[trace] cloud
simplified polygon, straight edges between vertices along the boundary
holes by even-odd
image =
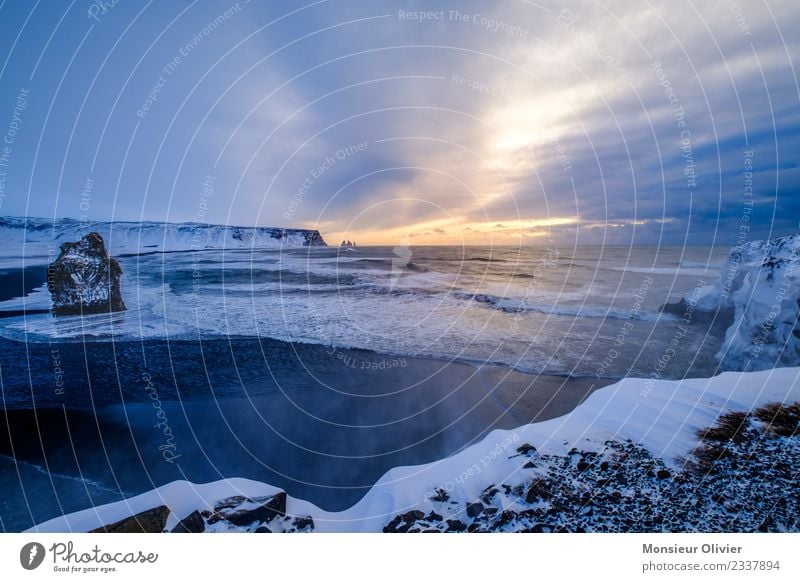
[[[142,15],[141,32],[120,37],[111,18],[88,37],[81,51],[80,70],[97,70],[107,54],[114,65],[102,70],[100,91],[81,76],[70,76],[54,104],[68,130],[86,96],[95,115],[82,114],[69,144],[54,126],[38,157],[60,162],[37,169],[37,186],[60,195],[38,197],[29,208],[23,198],[5,200],[3,212],[74,216],[87,170],[97,151],[96,189],[116,193],[93,202],[94,217],[190,220],[195,216],[200,185],[212,173],[217,187],[207,215],[215,222],[318,227],[335,240],[345,237],[388,243],[411,234],[430,242],[477,243],[508,239],[669,244],[736,240],[744,199],[745,158],[751,159],[755,206],[752,237],[786,233],[796,228],[800,121],[796,68],[800,31],[790,24],[795,5],[787,1],[760,7],[722,3],[675,5],[669,2],[602,5],[587,0],[540,6],[519,1],[407,3],[403,10],[438,10],[443,17],[423,22],[401,17],[395,2],[358,0],[345,3],[324,3],[300,10],[291,2],[252,3],[208,37],[183,61],[138,129],[133,114],[166,62],[216,13],[212,7],[200,7],[175,22],[161,42],[154,43],[151,31],[165,29],[180,10],[166,5]],[[2,93],[7,103],[31,74],[22,55],[40,53],[50,37],[44,26],[40,34],[25,34],[4,78]],[[56,94],[55,83],[68,63],[50,47],[41,64],[35,94]],[[25,120],[45,119],[49,104],[33,99]],[[71,21],[64,56],[81,41],[80,23]],[[34,148],[15,148],[17,168],[31,166]],[[6,191],[28,187],[10,175]],[[147,53],[138,67],[128,56]],[[126,17],[128,8],[118,5],[114,13]]]

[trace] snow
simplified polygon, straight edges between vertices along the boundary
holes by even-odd
[[[58,247],[65,242],[74,242],[90,232],[98,232],[103,238],[111,256],[152,252],[180,251],[210,249],[303,247],[309,245],[324,246],[324,242],[317,231],[268,227],[244,227],[195,223],[131,222],[80,222],[69,219],[50,220],[39,218],[0,217],[0,247],[12,250],[17,255],[22,254],[26,265],[45,264],[53,260],[58,254]],[[19,264],[19,257],[15,255],[13,263]]]
[[[482,441],[444,460],[419,466],[398,467],[387,472],[357,504],[340,513],[325,512],[308,502],[288,497],[286,513],[297,516],[312,515],[316,531],[379,531],[394,516],[414,508],[427,513],[436,507],[431,497],[442,487],[452,499],[462,504],[474,499],[491,484],[522,482],[530,477],[520,469],[526,458],[515,453],[522,443],[532,444],[543,454],[565,454],[573,447],[586,451],[601,450],[607,440],[634,441],[673,466],[679,466],[683,459],[698,443],[696,431],[713,424],[721,413],[754,409],[767,403],[800,401],[800,368],[783,368],[756,372],[727,372],[712,378],[675,381],[628,378],[593,393],[582,405],[563,417],[510,430],[493,431]],[[273,495],[280,490],[267,484],[235,478],[204,484],[176,481],[130,499],[59,517],[34,527],[28,531],[44,532],[87,531],[163,504],[172,510],[167,530],[194,510],[211,509],[218,500],[237,495],[251,497]]]
[[[800,308],[800,234],[768,240],[754,241],[734,247],[722,268],[718,281],[701,289],[696,297],[696,308],[701,311],[729,310],[733,312],[733,320],[727,330],[724,342],[716,357],[725,370],[755,370],[781,366],[800,366],[800,329],[798,325],[798,312]],[[690,293],[683,300],[690,301]]]

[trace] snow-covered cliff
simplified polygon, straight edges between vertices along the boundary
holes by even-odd
[[[132,222],[81,222],[70,219],[51,220],[40,218],[0,217],[0,248],[6,248],[5,253],[28,257],[47,254],[48,249],[58,249],[62,243],[78,240],[90,232],[97,232],[102,236],[111,255],[157,251],[199,250],[213,248],[242,248],[327,246],[318,230],[292,229],[265,227],[243,227],[194,223]]]
[[[677,311],[684,311],[687,303],[693,302],[696,316],[706,318],[716,316],[718,321],[727,326],[725,341],[717,355],[722,368],[728,370],[760,370],[780,366],[800,366],[800,324],[797,319],[800,314],[800,234],[773,239],[756,241],[735,246],[731,251],[716,282],[686,296]]]

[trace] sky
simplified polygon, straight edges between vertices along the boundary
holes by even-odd
[[[800,9],[795,1],[638,2],[424,1],[174,1],[0,1],[0,215],[97,220],[139,220],[317,228],[330,243],[348,239],[364,244],[498,244],[721,245],[795,233],[800,222],[800,27]]]

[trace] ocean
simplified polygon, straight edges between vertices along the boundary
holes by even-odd
[[[725,332],[690,312],[661,311],[663,306],[716,281],[726,255],[707,248],[521,247],[398,247],[238,249],[131,253],[119,257],[126,312],[80,317],[52,317],[41,258],[21,260],[17,267],[5,260],[0,279],[0,376],[5,414],[0,436],[0,488],[8,499],[0,508],[0,525],[13,532],[49,517],[136,494],[176,479],[204,482],[230,477],[246,477],[272,483],[331,512],[356,503],[379,477],[393,467],[436,461],[467,447],[497,428],[510,428],[563,415],[598,388],[628,376],[662,379],[711,376],[719,372],[716,358]],[[33,491],[41,501],[32,508],[27,498]]]

